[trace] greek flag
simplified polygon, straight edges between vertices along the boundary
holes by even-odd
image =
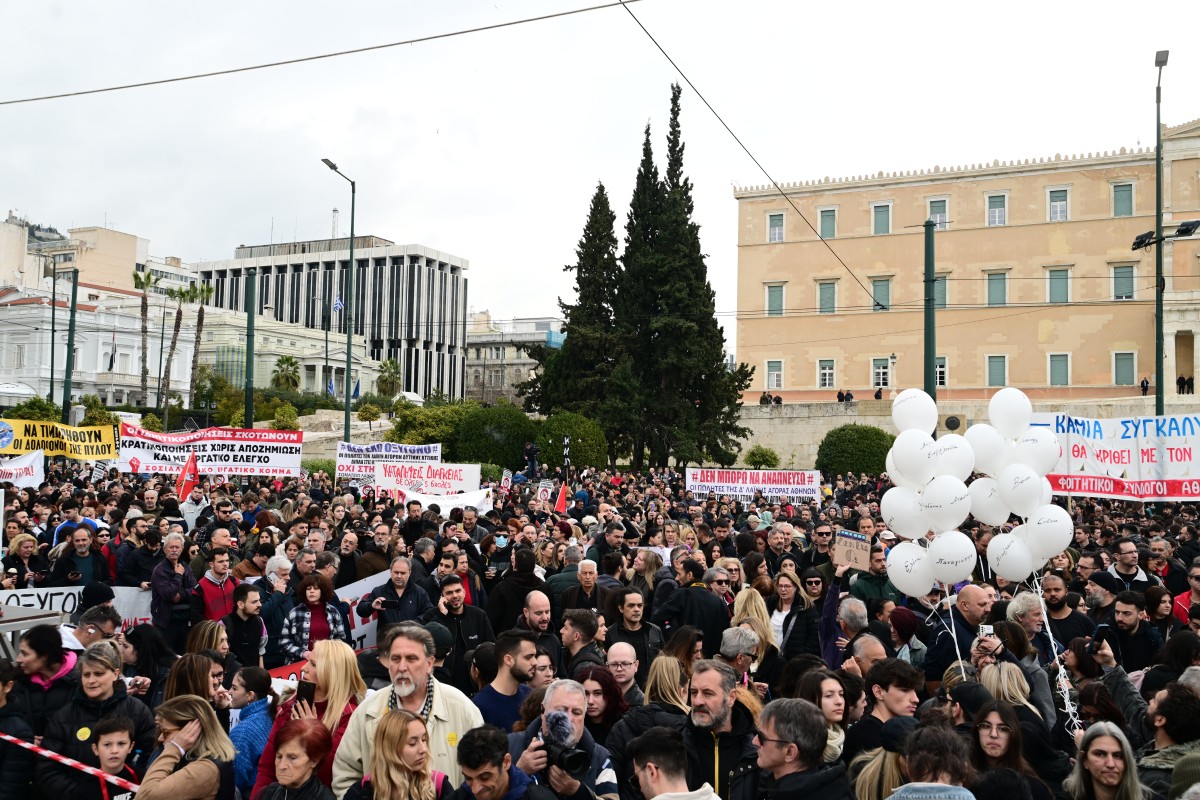
[[[333,312],[339,312],[343,311],[345,306],[339,294],[335,299],[332,308]]]
[[[352,395],[352,399],[358,399],[360,395],[360,380],[356,380],[356,381]]]
[[[331,377],[328,382],[327,388],[326,390],[328,395],[335,396],[335,392],[333,380]]]

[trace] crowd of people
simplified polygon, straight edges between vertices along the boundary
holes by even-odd
[[[1200,551],[1196,506],[1178,503],[1136,504],[1073,497],[1074,541],[1021,584],[990,570],[986,545],[1006,526],[962,525],[979,552],[974,576],[958,586],[934,584],[923,597],[904,597],[887,578],[887,552],[898,540],[878,516],[887,475],[829,476],[818,498],[695,497],[674,470],[572,472],[565,512],[537,499],[533,482],[494,492],[490,509],[397,503],[326,475],[199,486],[180,498],[169,479],[112,473],[96,483],[84,465],[55,469],[41,488],[5,490],[3,590],[77,586],[80,605],[69,624],[33,626],[22,632],[15,661],[0,661],[0,732],[137,784],[139,800],[520,800],[710,800],[968,799],[1195,800],[1200,797]],[[116,800],[132,790],[0,740],[0,796]],[[126,628],[114,603],[114,585],[149,593],[152,620]],[[854,569],[833,545],[839,528],[866,534],[872,541],[867,569]],[[269,669],[293,669],[299,679],[279,697]],[[361,642],[355,633],[374,618],[375,641]],[[348,588],[376,575],[369,592]]]

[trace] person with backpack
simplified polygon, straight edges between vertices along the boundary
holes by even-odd
[[[369,773],[359,782],[350,786],[342,800],[418,800],[430,796],[427,787],[432,786],[432,796],[437,800],[442,800],[454,790],[444,773],[431,769],[427,728],[423,720],[417,715],[401,708],[382,716],[374,734]]]

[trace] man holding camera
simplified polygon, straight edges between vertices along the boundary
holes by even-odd
[[[359,602],[356,607],[359,616],[364,620],[370,617],[372,613],[379,612],[378,623],[381,629],[386,626],[408,621],[419,621],[424,614],[433,608],[430,598],[422,588],[414,584],[410,584],[411,563],[408,557],[398,556],[392,560],[390,571],[390,580],[383,583],[373,589],[368,596]]]
[[[575,680],[561,679],[555,681],[547,688],[543,705],[543,714],[533,721],[526,730],[509,735],[509,751],[519,769],[541,787],[548,788],[555,797],[565,800],[617,799],[619,794],[616,775],[607,750],[595,742],[585,728],[587,702],[584,687]],[[532,788],[530,794],[540,794]]]

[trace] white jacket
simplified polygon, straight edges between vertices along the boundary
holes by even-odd
[[[457,761],[457,743],[466,732],[484,724],[480,711],[465,694],[456,688],[437,682],[431,675],[429,680],[434,681],[433,699],[428,728],[431,769],[445,773],[452,787],[460,786],[464,779]],[[390,686],[370,694],[354,711],[335,754],[332,787],[335,796],[340,799],[352,785],[361,780],[367,772],[373,747],[373,739],[379,719],[387,713],[389,700],[392,690]]]
[[[722,800],[715,793],[710,784],[705,783],[698,789],[693,791],[683,792],[670,792],[657,795],[652,800]]]

